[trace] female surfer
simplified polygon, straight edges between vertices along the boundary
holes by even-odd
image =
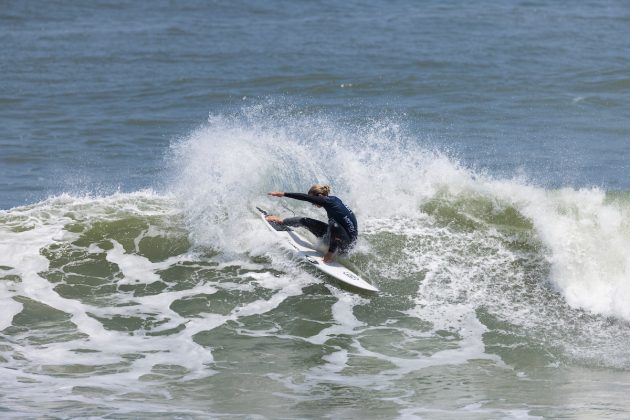
[[[308,194],[279,192],[271,192],[267,194],[276,197],[286,197],[309,202],[318,207],[322,207],[326,210],[328,217],[328,223],[305,217],[282,218],[270,215],[266,217],[266,221],[292,226],[306,228],[318,238],[328,238],[328,250],[323,258],[324,262],[332,262],[337,254],[345,254],[353,247],[358,235],[358,227],[356,218],[352,210],[337,197],[329,195],[330,189],[329,185],[315,184],[309,189]]]

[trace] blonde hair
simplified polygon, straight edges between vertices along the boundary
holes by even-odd
[[[316,184],[312,185],[308,192],[308,195],[323,196],[328,196],[331,190],[330,186],[329,185],[321,184]]]

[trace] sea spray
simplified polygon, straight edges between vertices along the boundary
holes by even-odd
[[[172,163],[175,170],[173,188],[190,220],[191,231],[198,241],[217,246],[227,252],[227,242],[234,241],[241,231],[239,226],[251,212],[252,204],[257,202],[281,210],[277,200],[266,200],[265,193],[273,190],[306,191],[311,184],[318,182],[332,184],[334,194],[341,196],[363,218],[407,215],[413,217],[418,216],[418,208],[423,199],[432,196],[442,180],[456,178],[462,171],[444,156],[413,144],[396,123],[387,124],[379,122],[373,125],[347,127],[325,116],[295,117],[283,112],[275,114],[255,108],[257,112],[247,109],[242,114],[227,116],[211,116],[207,123],[173,145]],[[302,205],[299,209],[301,213],[318,214]],[[291,207],[296,208],[296,204],[288,202]],[[243,244],[237,241],[238,247],[243,248]]]

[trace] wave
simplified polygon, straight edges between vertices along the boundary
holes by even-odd
[[[434,249],[428,244],[415,250],[386,248],[378,244],[371,244],[371,258],[402,259],[394,253],[418,254],[422,264],[410,264],[420,271],[444,257],[444,252],[474,270],[489,265],[485,249],[494,241],[498,241],[513,260],[529,253],[528,259],[535,262],[539,283],[548,283],[565,298],[569,305],[595,313],[630,320],[630,310],[625,303],[630,297],[630,196],[625,193],[608,193],[598,188],[549,190],[529,184],[525,179],[497,180],[486,174],[463,167],[453,158],[431,149],[397,122],[389,119],[364,123],[337,121],[329,116],[315,115],[305,116],[291,110],[257,106],[232,115],[211,115],[207,123],[173,145],[172,155],[175,172],[173,190],[184,210],[193,242],[217,247],[226,253],[246,249],[253,239],[243,234],[244,223],[251,215],[251,206],[256,203],[287,213],[279,204],[290,206],[290,211],[317,215],[310,208],[288,200],[282,202],[264,197],[269,190],[304,191],[314,182],[324,182],[333,185],[333,192],[353,207],[365,232],[386,231],[395,236],[430,228],[448,231],[448,250]],[[513,283],[518,274],[507,271],[497,282]],[[466,256],[469,246],[478,247]]]
[[[2,318],[5,331],[20,332],[9,322],[21,313],[38,310],[35,303],[69,313],[77,327],[68,334],[76,340],[83,333],[106,339],[106,331],[139,331],[156,337],[184,334],[195,352],[193,335],[249,313],[271,310],[312,283],[314,279],[276,248],[252,209],[255,204],[282,214],[304,214],[322,218],[321,211],[296,201],[267,197],[269,190],[304,191],[314,182],[331,183],[334,192],[356,211],[362,235],[350,261],[380,288],[376,318],[392,311],[430,323],[437,335],[463,334],[461,357],[494,357],[512,362],[504,344],[519,339],[532,348],[544,343],[544,363],[554,363],[565,357],[596,365],[623,367],[630,366],[624,343],[630,338],[627,282],[630,266],[630,194],[592,189],[547,190],[520,179],[498,179],[462,166],[454,158],[428,147],[393,118],[360,123],[339,121],[327,115],[302,115],[290,109],[279,111],[261,105],[230,115],[211,115],[207,123],[173,143],[169,156],[169,189],[89,197],[66,194],[37,203],[0,212],[0,280],[4,293]],[[177,345],[175,341],[148,342],[138,345],[151,351]],[[212,300],[213,318],[190,322],[208,311],[199,294]],[[185,366],[192,376],[212,359],[204,356],[202,362]],[[137,303],[152,310],[150,316],[138,314]],[[53,340],[50,329],[43,330],[41,340]],[[349,300],[344,310],[351,314],[357,303]],[[111,354],[120,354],[124,349],[112,346]]]

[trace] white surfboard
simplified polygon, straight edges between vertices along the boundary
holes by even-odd
[[[281,242],[285,248],[289,250],[297,257],[303,260],[323,272],[344,283],[363,290],[376,292],[380,290],[363,279],[358,275],[336,261],[325,263],[323,259],[324,254],[316,249],[316,246],[302,236],[290,227],[275,223],[268,222],[265,218],[269,213],[257,207],[256,208],[260,212],[260,216],[263,221],[268,228],[282,239]]]

